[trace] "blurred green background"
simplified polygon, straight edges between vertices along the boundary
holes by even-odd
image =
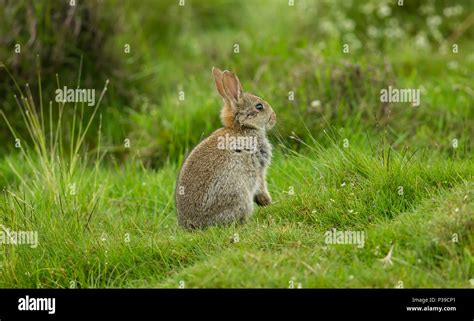
[[[472,142],[467,141],[474,133],[473,89],[473,1],[403,1],[403,6],[397,1],[326,1],[294,0],[268,0],[246,1],[221,0],[207,1],[186,0],[182,7],[179,0],[161,1],[76,1],[73,7],[68,0],[16,1],[0,0],[0,59],[10,70],[22,89],[28,82],[38,102],[37,60],[41,66],[43,102],[54,101],[57,73],[62,86],[76,87],[82,58],[81,88],[94,88],[99,94],[107,78],[111,81],[101,109],[103,138],[110,157],[124,159],[132,154],[141,158],[146,165],[156,166],[169,161],[176,161],[202,138],[220,125],[218,115],[221,102],[215,90],[211,77],[211,66],[236,71],[245,89],[261,96],[272,104],[278,116],[278,126],[272,133],[272,140],[284,140],[298,149],[298,143],[288,138],[293,133],[303,138],[310,132],[324,144],[323,129],[329,125],[349,138],[384,132],[395,147],[414,142],[417,146],[450,151],[450,139],[458,139],[465,153],[472,151]],[[3,69],[0,75],[0,96],[3,110],[18,131],[24,134],[24,125],[13,97],[16,87]],[[421,106],[413,107],[408,103],[380,103],[380,89],[390,85],[399,88],[421,88]],[[0,127],[1,153],[14,149],[14,140],[3,121]],[[88,138],[88,148],[96,144],[96,133],[93,129]],[[130,140],[131,149],[123,148],[125,138]],[[21,44],[21,53],[15,53],[15,44]],[[179,101],[179,91],[184,91],[185,100]],[[458,53],[453,53],[452,44],[458,44]],[[343,53],[343,44],[348,44],[349,52]],[[289,99],[290,92],[294,92],[294,100]]]

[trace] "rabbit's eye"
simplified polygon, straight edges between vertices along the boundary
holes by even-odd
[[[258,110],[263,110],[263,104],[259,103],[257,104],[256,104],[255,108]]]

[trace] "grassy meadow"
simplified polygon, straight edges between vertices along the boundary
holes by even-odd
[[[312,288],[474,287],[474,82],[474,5],[470,1],[366,1],[349,1],[287,0],[227,1],[165,1],[91,1],[72,12],[66,3],[51,1],[5,3],[1,10],[12,13],[2,24],[0,67],[0,227],[4,231],[37,231],[39,246],[0,243],[0,288],[90,288],[105,287],[190,288],[253,287]],[[277,115],[277,125],[269,134],[274,156],[267,180],[274,204],[256,209],[248,223],[191,232],[178,228],[174,200],[174,184],[183,158],[197,143],[220,126],[219,114],[221,103],[210,72],[213,66],[237,72],[244,89],[269,101]],[[54,89],[66,86],[96,89],[96,104],[55,101]],[[420,106],[406,102],[381,102],[380,90],[387,87],[421,89]],[[365,245],[325,243],[326,231],[364,231]],[[80,31],[69,36],[53,26],[64,21],[81,20]],[[36,36],[29,46],[28,31],[15,26],[23,20],[35,20]],[[14,43],[24,43],[21,54],[14,53]],[[63,53],[50,62],[55,51]],[[89,40],[101,38],[100,46]]]

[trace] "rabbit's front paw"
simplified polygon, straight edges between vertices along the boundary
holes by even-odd
[[[262,193],[260,194],[256,194],[254,198],[254,201],[260,206],[267,206],[271,204],[272,203],[272,199],[270,195],[267,193]]]

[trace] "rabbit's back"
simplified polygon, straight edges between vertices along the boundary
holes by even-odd
[[[216,224],[225,224],[245,219],[253,210],[253,196],[257,188],[257,173],[262,167],[262,156],[254,150],[231,146],[222,145],[224,139],[231,140],[236,137],[252,139],[252,135],[246,135],[229,128],[221,128],[213,133],[194,148],[184,162],[179,175],[176,190],[176,201],[179,225],[188,228],[200,228]],[[262,145],[257,142],[257,148]]]

